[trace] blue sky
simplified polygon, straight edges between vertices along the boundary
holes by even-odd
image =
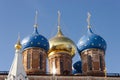
[[[49,39],[55,35],[57,31],[57,11],[60,10],[61,14],[61,27],[64,34],[66,36],[73,40],[76,44],[79,40],[87,31],[87,24],[86,20],[87,16],[87,12],[91,12],[91,23],[93,32],[100,35],[106,40],[107,44],[107,48],[105,57],[106,59],[107,72],[112,73],[120,73],[120,63],[119,65],[120,57],[120,35],[119,37],[120,31],[120,1],[118,0],[0,0],[0,56],[0,71],[8,71],[10,67],[13,60],[14,54],[15,53],[14,44],[15,44],[17,39],[18,33],[20,33],[21,39],[21,40],[25,37],[29,35],[33,32],[33,29],[35,12],[37,9],[39,13],[38,17],[38,21],[39,27],[38,26],[39,33],[43,35],[48,39]],[[74,62],[80,59],[78,53],[77,52],[74,58],[73,61]]]

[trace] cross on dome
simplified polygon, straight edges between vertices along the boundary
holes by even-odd
[[[59,10],[58,13],[58,27],[60,27],[60,15],[61,15]]]
[[[38,27],[38,11],[36,11],[35,20],[34,28],[35,26],[35,28]]]
[[[58,31],[57,36],[63,36],[63,34],[60,27],[60,14],[61,16],[60,11],[58,11]]]
[[[88,30],[90,27],[90,19],[91,15],[88,11],[87,23],[88,23]]]

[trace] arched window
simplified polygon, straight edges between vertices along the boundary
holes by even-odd
[[[30,62],[31,58],[31,54],[29,52],[27,55],[27,69],[30,69],[30,64],[31,60]]]
[[[102,55],[99,56],[100,62],[100,68],[102,72],[103,70],[103,65],[102,61],[103,63]]]
[[[40,61],[39,64],[41,70],[42,68],[42,64],[43,58],[41,52],[40,54]]]
[[[89,54],[87,58],[88,58],[88,69],[91,70],[92,70],[92,58]]]

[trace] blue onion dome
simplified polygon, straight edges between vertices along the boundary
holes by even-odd
[[[104,51],[106,50],[107,45],[105,40],[100,36],[92,32],[89,22],[88,20],[88,30],[86,34],[82,37],[81,38],[78,42],[77,46],[78,48],[79,53],[80,53],[85,50],[87,49],[94,48],[100,49]]]
[[[69,38],[64,36],[60,28],[61,27],[58,27],[58,31],[55,37],[54,37],[49,40],[50,48],[49,50],[49,55],[52,55],[52,53],[50,53],[50,52],[55,51],[64,51],[69,52],[67,53],[73,57],[75,54],[77,50],[76,51],[76,46],[74,42],[70,39]]]
[[[24,38],[22,41],[23,50],[29,48],[31,48],[36,47],[41,48],[47,51],[48,51],[49,47],[49,43],[47,39],[43,36],[38,33],[37,28],[34,28],[34,29],[33,33],[29,36]]]
[[[74,63],[73,66],[73,74],[80,73],[82,73],[82,62],[80,61],[78,61]]]
[[[49,43],[47,39],[43,36],[38,33],[37,26],[38,28],[37,21],[34,26],[34,30],[32,34],[24,38],[22,41],[23,50],[30,48],[35,48],[33,47],[41,48],[47,51],[48,51],[49,47]]]
[[[94,48],[101,49],[105,51],[107,46],[106,43],[106,42],[102,37],[98,35],[93,33],[91,29],[92,28],[89,28],[87,34],[82,37],[79,41],[77,45],[79,53],[80,53],[85,50],[87,49]]]

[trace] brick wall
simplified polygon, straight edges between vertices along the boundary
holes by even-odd
[[[104,78],[106,77],[101,77],[87,76],[54,76],[56,77],[50,76],[36,76],[32,75],[30,76],[31,75],[28,76],[29,80],[120,80],[120,77],[110,77]],[[0,80],[4,80],[7,75],[0,75]]]
[[[67,74],[68,75],[72,74],[72,59],[71,55],[68,54],[70,53],[64,51],[60,52],[51,52],[55,54],[48,56],[49,66],[49,71],[51,75],[53,71],[53,61],[55,64],[56,70],[56,74],[65,75]]]
[[[30,48],[23,51],[23,63],[25,70],[27,73],[28,74],[41,74],[39,73],[45,74],[46,72],[46,63],[47,53],[45,52],[46,51],[40,48]]]
[[[82,70],[84,75],[104,75],[105,73],[105,58],[104,60],[105,55],[104,51],[99,49],[90,49],[83,51],[81,54],[82,66]]]

